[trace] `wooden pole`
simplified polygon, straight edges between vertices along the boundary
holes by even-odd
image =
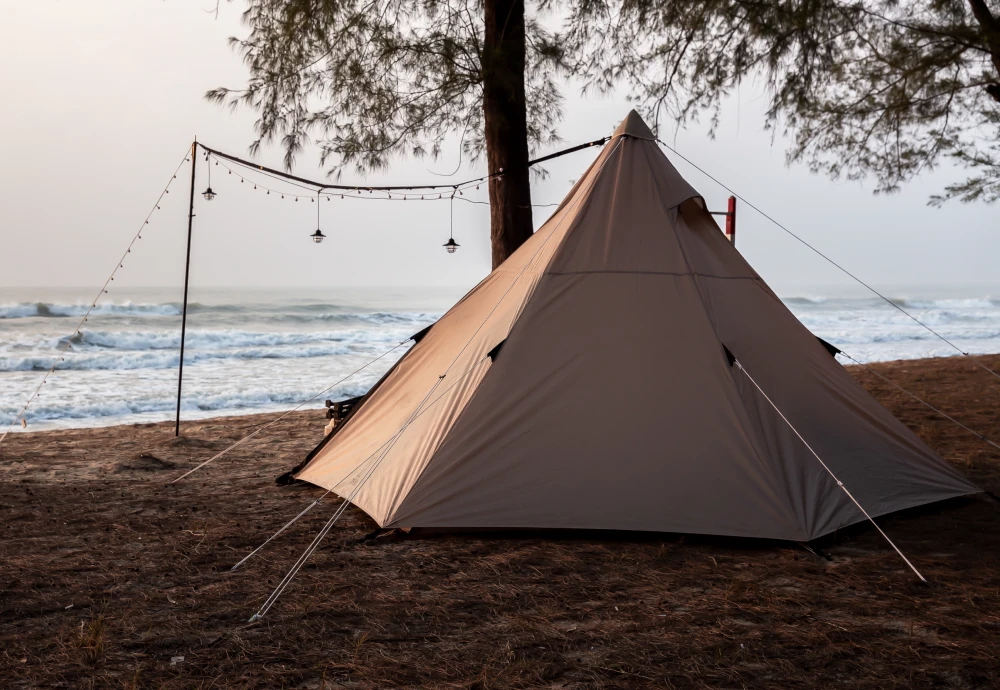
[[[183,299],[178,381],[175,430],[175,437],[179,436],[184,355],[186,328],[186,320],[188,301],[192,233],[194,216],[193,211],[195,188],[197,143],[196,138],[191,147],[191,177],[186,258]]]

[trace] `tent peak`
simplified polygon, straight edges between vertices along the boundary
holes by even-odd
[[[629,136],[634,138],[655,141],[655,137],[652,132],[637,112],[633,109],[620,124],[612,137],[625,136]]]

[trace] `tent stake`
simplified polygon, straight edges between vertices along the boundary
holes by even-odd
[[[184,354],[186,327],[186,317],[188,302],[189,276],[190,266],[192,231],[194,214],[193,209],[195,188],[197,143],[196,138],[191,147],[191,159],[192,165],[190,191],[188,228],[182,312],[181,336],[180,345],[177,399],[175,429],[175,438],[179,435]]]

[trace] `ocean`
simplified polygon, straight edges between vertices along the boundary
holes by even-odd
[[[465,291],[460,288],[327,288],[314,290],[198,290],[189,304],[182,414],[185,419],[286,410],[309,398],[438,319]],[[100,302],[78,335],[72,332],[89,305],[81,290],[0,289],[0,433],[6,429],[53,362],[63,358],[27,412],[27,428],[15,427],[16,432],[171,420],[175,411],[181,316],[179,290],[133,289],[133,300]],[[863,362],[956,355],[955,350],[877,297],[831,293],[827,296],[813,292],[783,297],[784,302],[811,331]],[[889,293],[897,304],[970,353],[1000,352],[1000,298],[952,291],[946,295],[897,290]],[[306,406],[320,408],[325,400],[361,395],[410,347],[408,343]]]

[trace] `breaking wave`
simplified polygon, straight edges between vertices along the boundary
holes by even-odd
[[[73,304],[60,304],[41,302],[5,304],[0,305],[0,319],[9,319],[38,317],[45,318],[80,317],[85,315],[90,305],[81,303]],[[99,304],[91,310],[91,315],[124,315],[147,316],[179,316],[181,312],[179,304],[135,304],[131,302],[115,303],[108,302]]]
[[[258,320],[272,321],[327,322],[354,322],[375,325],[405,324],[432,321],[439,317],[441,313],[369,311],[332,304],[256,305],[204,304],[195,302],[188,305],[188,315],[205,314],[251,316]],[[83,317],[87,312],[89,304],[83,302],[72,304],[41,302],[0,303],[0,319]],[[128,301],[120,303],[106,302],[98,303],[90,312],[92,316],[175,317],[182,314],[181,302],[151,303],[134,303]]]
[[[189,330],[185,338],[186,348],[216,350],[231,348],[295,346],[319,343],[362,343],[371,344],[401,339],[412,335],[410,329],[398,329],[376,331],[355,329],[320,332],[282,332],[223,330]],[[152,350],[177,350],[180,345],[180,334],[174,331],[91,331],[84,330],[73,336],[60,339],[54,343],[50,340],[46,340],[45,346],[66,350],[83,351],[111,349],[137,351]],[[42,344],[23,339],[13,342],[23,347],[38,346]]]
[[[160,369],[177,368],[180,354],[175,350],[166,352],[138,350],[134,351],[103,353],[68,353],[63,355],[12,356],[0,357],[0,372],[29,371],[47,371],[60,356],[64,359],[57,365],[56,370],[115,370]],[[185,353],[185,364],[190,365],[200,362],[223,359],[240,360],[311,358],[352,354],[357,351],[346,343],[319,343],[300,347],[255,347],[231,350],[190,350]]]

